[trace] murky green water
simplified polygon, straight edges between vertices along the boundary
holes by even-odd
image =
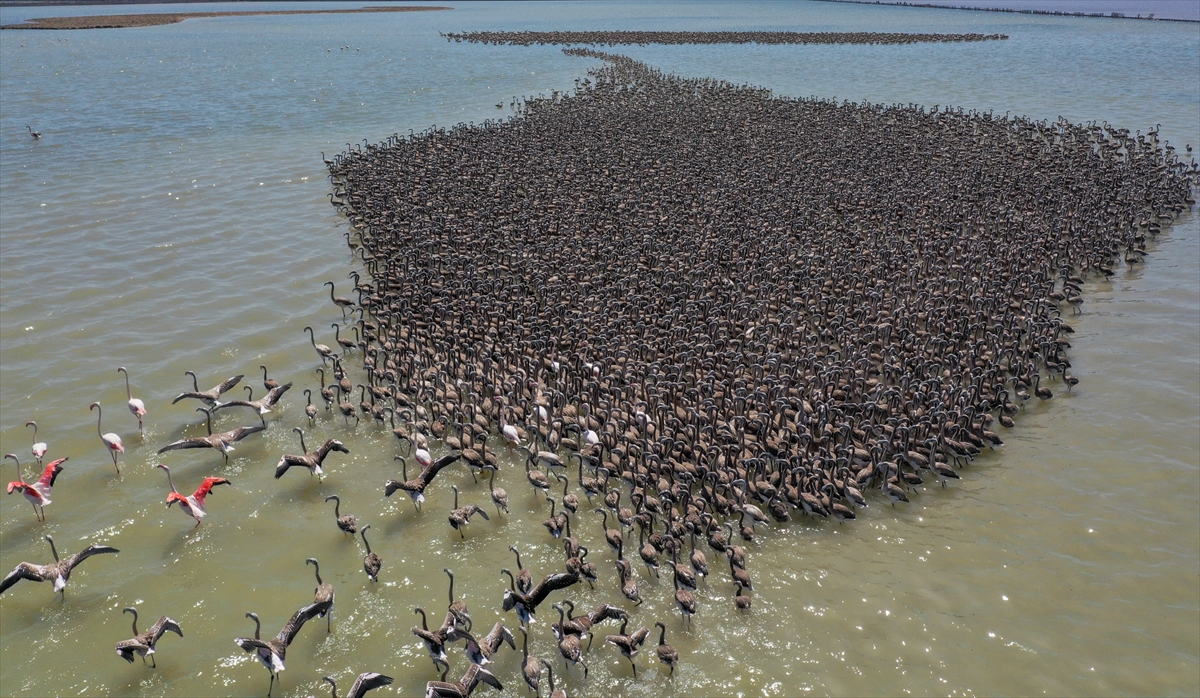
[[[630,47],[624,52],[665,70],[765,85],[779,93],[960,106],[1160,130],[1174,146],[1200,145],[1200,35],[1194,25],[1064,19],[807,3],[469,4],[447,13],[198,20],[149,29],[0,35],[0,448],[30,462],[28,419],[37,419],[51,458],[70,456],[42,524],[19,496],[0,497],[0,571],[50,559],[45,533],[69,554],[96,540],[122,549],[79,566],[62,603],[48,586],[22,582],[0,597],[0,695],[258,695],[266,692],[268,673],[231,641],[254,630],[243,613],[256,610],[270,634],[312,596],[312,555],[338,592],[332,636],[316,621],[290,646],[281,695],[326,695],[323,674],[349,684],[359,671],[381,671],[398,680],[379,694],[418,694],[435,675],[422,644],[409,632],[416,604],[437,615],[447,601],[446,565],[480,628],[499,620],[508,545],[516,543],[535,576],[558,570],[561,554],[540,524],[548,512],[507,454],[498,480],[512,497],[512,515],[473,522],[464,542],[444,519],[457,483],[466,501],[486,503],[487,489],[457,467],[438,478],[420,515],[406,499],[381,496],[398,445],[388,430],[364,423],[355,430],[323,410],[314,429],[305,425],[302,388],[316,388],[316,360],[302,328],[311,324],[327,344],[339,315],[320,283],[333,279],[345,296],[353,263],[343,242],[320,158],[364,138],[502,115],[510,96],[566,89],[593,64],[548,47],[518,48],[447,44],[436,32],[491,28],[583,28],[964,31],[1010,34],[1010,41],[971,45],[734,47]],[[931,488],[903,510],[877,500],[853,523],[771,525],[747,551],[756,587],[751,615],[735,614],[726,569],[701,585],[695,622],[685,631],[673,609],[670,584],[639,575],[646,603],[633,613],[637,623],[663,620],[683,662],[672,680],[645,650],[636,681],[619,653],[599,641],[589,656],[591,675],[564,669],[548,627],[553,611],[540,613],[530,645],[574,695],[1031,694],[1196,694],[1200,686],[1200,225],[1194,212],[1161,236],[1144,266],[1088,287],[1071,354],[1077,391],[1028,408],[1001,452],[980,458],[949,489]],[[266,432],[239,443],[228,465],[212,451],[153,452],[170,440],[204,434],[203,420],[188,403],[169,404],[195,370],[204,389],[238,372],[261,394],[260,363],[294,386]],[[145,625],[164,613],[180,621],[185,638],[167,635],[159,645],[156,670],[119,660],[112,645],[130,636],[128,605],[138,605]],[[308,443],[339,437],[352,453],[331,455],[323,482],[296,471],[272,478],[279,455],[300,448],[292,426],[305,426]],[[372,546],[385,560],[378,585],[361,571],[362,545],[339,532],[323,499],[333,493],[372,528]],[[233,481],[212,494],[203,527],[164,504],[167,487],[160,459],[186,492],[211,474]],[[579,606],[620,600],[596,515],[580,515],[575,535],[591,541],[604,578],[596,588],[570,591]],[[118,478],[95,433],[93,400],[103,403],[105,430],[120,433],[127,449]],[[123,364],[150,411],[144,440],[124,405]],[[504,651],[494,666],[509,695],[524,694],[517,652]],[[119,10],[109,8],[3,9],[0,19]],[[253,420],[237,409],[220,416],[221,430]],[[457,648],[450,654],[456,676],[466,664]],[[46,134],[38,143],[28,138],[26,124]]]

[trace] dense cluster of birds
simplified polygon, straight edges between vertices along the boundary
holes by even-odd
[[[448,567],[448,604],[442,624],[431,630],[424,608],[411,632],[424,645],[440,679],[428,682],[426,696],[468,696],[481,685],[503,688],[488,664],[522,635],[522,680],[538,695],[544,670],[553,697],[565,696],[548,661],[529,654],[529,637],[547,600],[559,619],[549,625],[567,670],[588,675],[588,652],[601,623],[621,623],[605,640],[637,671],[636,656],[654,632],[644,625],[630,632],[630,606],[642,604],[639,575],[665,575],[684,629],[717,584],[731,591],[735,608],[749,611],[755,586],[743,542],[795,518],[854,520],[872,501],[909,502],[928,482],[946,486],[980,451],[1003,444],[992,424],[1010,427],[1025,400],[1053,398],[1052,383],[1072,388],[1065,313],[1079,313],[1083,280],[1112,274],[1115,263],[1140,264],[1148,241],[1190,205],[1198,171],[1158,137],[1095,124],[1047,123],[974,112],[773,97],[767,90],[663,74],[625,57],[572,48],[567,54],[604,60],[572,93],[514,101],[516,117],[367,144],[326,160],[336,189],[330,199],[350,220],[348,242],[371,276],[351,272],[354,299],[328,292],[343,321],[328,346],[307,326],[320,384],[304,391],[310,424],[321,413],[313,394],[349,432],[365,420],[397,438],[399,477],[381,484],[381,499],[403,491],[419,512],[440,473],[456,465],[485,480],[496,517],[512,515],[496,446],[520,455],[525,482],[550,506],[542,542],[562,550],[562,569],[537,576],[516,556],[497,606],[509,616],[480,637]],[[201,391],[197,377],[173,402],[199,403],[208,434],[167,443],[158,452],[206,448],[227,457],[240,441],[260,433],[293,384],[276,382],[262,365],[263,398],[225,399],[244,374]],[[324,617],[331,632],[335,591],[311,557],[317,588],[273,638],[263,639],[257,614],[254,636],[234,639],[270,672],[272,691],[291,643],[308,621]],[[120,551],[96,543],[63,560],[48,535],[54,563],[22,563],[0,583],[0,594],[21,580],[48,581],[63,595],[72,570],[90,556]],[[366,585],[387,574],[383,557],[371,549],[363,523],[330,494],[337,529],[364,542]],[[18,475],[7,491],[23,493],[41,521],[66,457],[46,464],[38,481],[26,484],[16,455]],[[184,631],[167,615],[139,634],[134,606],[133,637],[115,645],[120,658],[152,657],[163,633]],[[166,501],[202,526],[208,496],[229,478],[207,476],[190,496],[176,491],[168,465]],[[273,477],[299,467],[318,477],[329,454],[350,452],[332,437],[310,452],[299,427],[300,454],[280,457]],[[459,538],[493,518],[455,486],[448,522]],[[581,610],[564,592],[582,583],[612,592],[612,602]],[[213,434],[212,415],[237,408],[252,411],[258,422]],[[100,403],[94,403],[98,437],[119,475],[122,438],[104,431]],[[673,675],[680,658],[659,620],[656,657]],[[363,673],[346,695],[358,696],[394,681],[380,673]],[[130,410],[141,431],[147,411],[122,367]],[[468,667],[451,682],[448,649],[459,643]],[[49,450],[31,421],[33,458],[40,464]],[[354,355],[365,378],[355,384],[345,364]],[[434,459],[436,441],[450,452]]]
[[[975,34],[872,32],[801,32],[779,31],[626,31],[620,30],[560,31],[474,31],[441,34],[449,41],[502,45],[530,46],[535,45],[578,45],[603,46],[665,44],[675,45],[690,44],[744,44],[751,43],[775,45],[784,44],[885,44],[890,45],[936,42],[971,42],[1008,39],[1006,34]]]
[[[473,469],[493,468],[486,445],[493,432],[523,449],[528,484],[549,497],[548,535],[564,540],[566,570],[541,580],[513,574],[503,604],[525,623],[545,596],[590,574],[587,547],[571,537],[571,517],[597,510],[606,543],[616,556],[618,588],[632,604],[641,601],[625,538],[636,530],[638,555],[650,574],[666,565],[683,620],[699,612],[696,579],[711,573],[697,537],[726,558],[738,608],[750,607],[753,584],[738,537],[753,541],[758,526],[805,517],[854,520],[879,492],[895,507],[911,500],[926,483],[948,485],[980,451],[1002,445],[994,422],[1010,428],[1025,401],[1077,385],[1067,354],[1073,329],[1063,316],[1080,312],[1084,279],[1111,276],[1115,263],[1140,264],[1149,240],[1192,204],[1197,164],[1181,162],[1168,142],[1104,124],[1053,123],[959,110],[773,97],[767,90],[663,74],[626,57],[570,48],[568,54],[604,60],[572,93],[514,101],[517,118],[427,131],[350,149],[328,162],[335,191],[331,197],[358,234],[347,239],[370,273],[369,284],[356,279],[362,361],[384,416],[400,415],[402,439],[449,433]],[[434,463],[401,486],[417,500],[442,465]],[[559,644],[568,662],[587,667],[574,639]],[[437,641],[463,620],[451,612]],[[558,478],[578,474],[556,501]],[[581,502],[571,485],[605,506]]]

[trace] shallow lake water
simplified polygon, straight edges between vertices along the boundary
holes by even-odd
[[[53,534],[60,554],[100,541],[122,550],[82,564],[61,602],[48,586],[22,582],[0,597],[0,695],[265,695],[268,673],[231,641],[254,630],[244,612],[256,611],[270,636],[313,593],[312,556],[338,593],[331,636],[314,620],[291,646],[277,695],[327,695],[326,674],[346,689],[359,672],[378,671],[397,678],[382,694],[420,695],[435,672],[420,641],[409,632],[418,604],[440,621],[449,566],[479,628],[516,620],[498,610],[513,543],[536,576],[558,570],[561,552],[540,526],[547,507],[524,485],[518,459],[503,454],[499,482],[512,496],[512,515],[473,522],[464,541],[444,521],[457,483],[467,501],[487,503],[487,489],[458,468],[442,475],[419,514],[406,499],[381,494],[399,446],[387,429],[321,412],[314,428],[305,424],[303,388],[317,389],[319,363],[302,329],[310,324],[328,345],[340,316],[323,281],[348,296],[354,268],[320,155],[424,128],[508,116],[511,97],[569,89],[596,61],[565,56],[559,48],[484,46],[446,42],[437,32],[481,29],[738,29],[1005,33],[1008,41],[894,46],[634,46],[615,49],[666,71],[766,86],[778,94],[939,105],[1159,130],[1178,149],[1200,146],[1200,34],[1195,24],[1065,18],[804,2],[462,3],[449,12],[202,19],[142,29],[0,34],[0,450],[18,455],[29,473],[32,418],[52,458],[69,456],[42,524],[20,496],[0,496],[0,571],[52,558],[42,535]],[[559,660],[545,608],[529,643],[573,695],[1039,694],[1056,695],[1193,695],[1200,691],[1200,220],[1193,209],[1157,238],[1145,265],[1087,285],[1070,356],[1078,388],[1025,410],[1000,451],[978,458],[950,488],[930,487],[902,509],[876,496],[857,521],[769,525],[747,551],[756,586],[751,614],[735,613],[728,576],[717,570],[697,594],[701,610],[686,630],[675,613],[669,582],[638,573],[646,602],[632,614],[639,625],[664,620],[682,662],[672,679],[656,661],[651,641],[640,656],[637,680],[615,648],[596,642],[587,680]],[[236,373],[262,394],[260,365],[295,385],[263,433],[238,444],[227,465],[213,451],[154,452],[170,440],[204,434],[204,420],[187,401],[169,404],[197,372],[202,390]],[[130,636],[129,605],[142,612],[140,629],[165,613],[185,630],[159,642],[156,670],[119,660],[112,645]],[[330,456],[322,482],[297,471],[274,480],[277,458],[299,448],[294,426],[304,426],[308,443],[338,437],[352,452]],[[156,462],[168,463],[181,492],[216,474],[233,481],[210,496],[204,526],[163,505],[168,485]],[[361,572],[363,547],[334,526],[330,493],[367,524],[385,565],[376,585]],[[2,23],[35,16],[178,10],[165,6],[0,8]],[[524,695],[519,652],[503,651],[494,664],[507,695]],[[97,438],[93,400],[103,404],[104,429],[125,439],[120,477]],[[572,589],[578,606],[621,600],[611,573],[594,589]],[[127,409],[121,365],[150,411],[142,437]],[[338,3],[239,3],[237,10],[339,7]],[[573,521],[578,537],[600,541],[598,516]],[[237,410],[220,414],[215,430],[253,421]],[[458,647],[450,653],[455,679],[466,665]],[[229,5],[187,5],[188,11],[227,10]],[[593,545],[606,573],[611,553]]]

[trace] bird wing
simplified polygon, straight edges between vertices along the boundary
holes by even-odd
[[[50,463],[44,468],[43,472],[37,484],[44,486],[52,487],[58,475],[63,469],[61,464],[68,460],[68,458],[61,458]]]
[[[346,695],[346,698],[362,698],[367,692],[393,683],[394,678],[373,672],[369,672],[360,674]]]
[[[426,698],[460,698],[465,695],[458,684],[451,683],[440,681],[431,681],[427,683]]]
[[[108,546],[92,544],[77,553],[67,560],[66,571],[67,575],[75,567],[80,564],[89,557],[97,554],[118,553],[118,549]]]
[[[26,562],[22,562],[0,582],[0,595],[2,593],[22,579],[38,582],[45,581],[43,567]]]
[[[408,484],[395,480],[388,480],[385,484],[385,496],[389,497],[398,490],[402,489],[406,491],[411,491],[407,485]]]
[[[316,457],[322,462],[331,450],[349,454],[349,449],[344,446],[344,444],[336,439],[328,439],[322,446],[315,451]]]
[[[489,671],[478,665],[471,665],[475,670],[475,676],[472,677],[471,684],[476,684],[481,681],[486,684],[497,690],[503,690],[503,686],[496,676]],[[473,673],[469,669],[468,674]],[[464,680],[464,685],[467,683]]]
[[[477,513],[481,515],[486,520],[490,520],[490,518],[486,511],[477,505],[474,505],[472,508],[470,513]],[[470,515],[468,514],[468,520]]]
[[[132,663],[134,651],[147,651],[151,648],[137,638],[133,638],[116,643],[115,648],[117,653],[128,662]]]
[[[267,643],[258,639],[250,638],[235,638],[235,643],[245,651],[248,652],[253,652],[259,649],[266,649],[273,652],[273,651]]]
[[[239,383],[244,376],[240,374],[225,380],[213,389],[219,394],[223,394]]]
[[[237,442],[252,434],[265,430],[266,426],[261,425],[239,427],[223,435],[227,442]]]
[[[292,455],[284,455],[278,464],[275,473],[275,479],[280,479],[291,467],[296,466],[310,468],[312,467],[311,463],[304,457]]]
[[[458,682],[460,687],[463,688],[468,696],[472,693],[479,680],[478,674],[482,667],[477,664],[471,663],[462,678]]]
[[[427,486],[441,470],[450,465],[460,458],[461,453],[452,453],[438,459],[422,470],[417,479],[424,481]]]
[[[169,444],[159,449],[157,453],[160,454],[167,451],[176,450],[200,448],[211,448],[213,446],[208,437],[192,437],[194,438],[183,439]]]
[[[230,484],[227,479],[218,477],[207,477],[196,490],[193,495],[202,505],[205,498],[211,491],[214,486],[221,484]]]
[[[526,595],[527,605],[533,607],[538,605],[553,591],[567,588],[579,582],[579,575],[572,573],[556,573],[547,576],[533,588],[531,592]]]
[[[286,646],[290,644],[303,625],[310,619],[319,615],[321,604],[315,603],[300,608],[293,615],[280,631],[276,638]]]
[[[263,404],[270,406],[276,404],[283,394],[292,387],[293,383],[291,381],[270,390],[262,400]]]
[[[511,649],[515,650],[515,638],[509,629],[504,626],[502,622],[497,622],[492,631],[488,636],[489,645],[493,653],[498,650],[502,642],[507,642]]]
[[[189,391],[185,391],[177,396],[172,402],[172,404],[176,404],[181,400],[188,398],[192,398],[201,400],[211,404],[217,402],[214,398],[204,393]]]
[[[610,619],[624,619],[628,617],[628,613],[622,609],[608,604],[602,604],[590,613],[588,617],[592,624],[595,625]]]
[[[171,631],[183,637],[182,631],[178,623],[173,619],[166,616],[161,616],[149,630],[149,634],[153,642],[157,642],[166,631]]]
[[[228,407],[238,407],[236,406],[248,407],[257,410],[259,409],[259,403],[243,400],[231,400],[223,403],[216,403],[213,409],[213,412],[217,412]]]

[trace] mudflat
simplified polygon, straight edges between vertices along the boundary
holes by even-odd
[[[358,9],[215,12],[145,13],[67,17],[33,18],[19,24],[0,25],[0,29],[70,30],[79,29],[126,28],[156,26],[177,23],[192,18],[268,15],[337,14],[360,13],[410,12],[420,11],[449,10],[454,8],[435,6],[396,6],[392,7],[366,7]]]

